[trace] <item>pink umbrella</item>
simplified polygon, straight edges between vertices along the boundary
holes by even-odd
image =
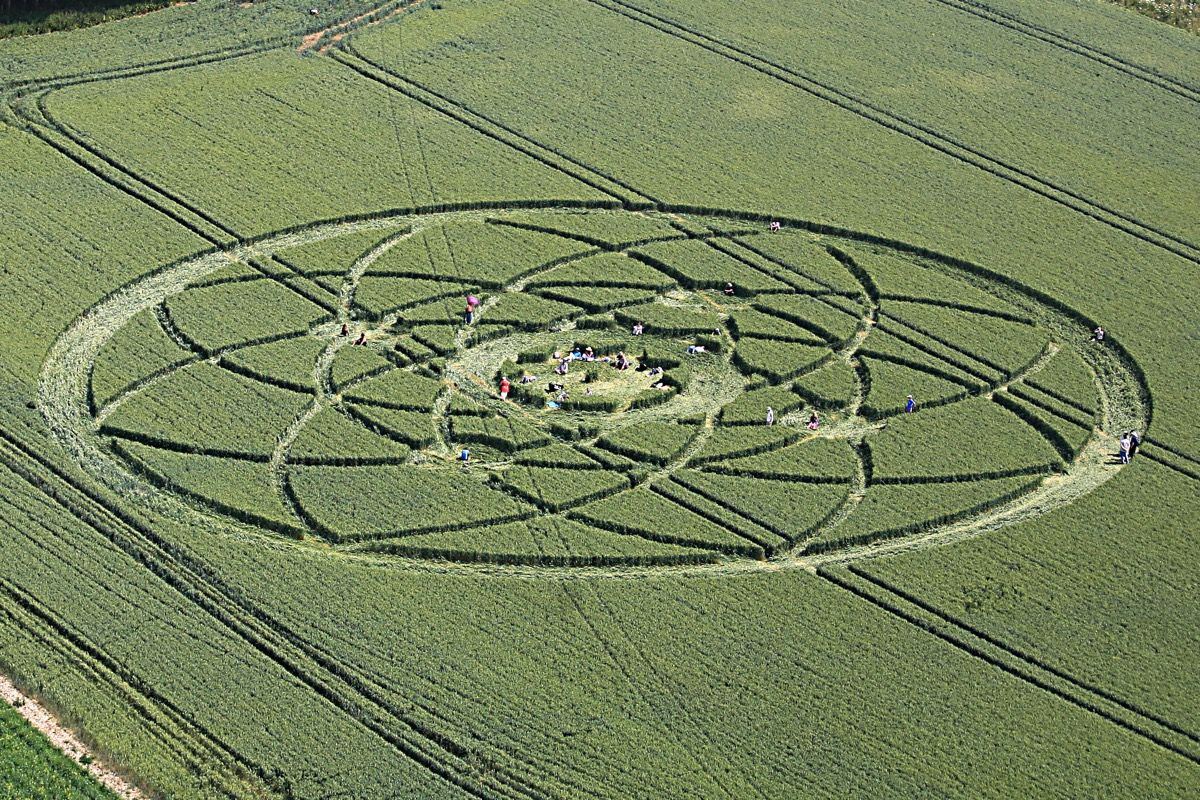
[[[472,306],[476,306],[480,304],[479,300],[476,296],[472,295],[468,295],[467,300],[468,305]]]

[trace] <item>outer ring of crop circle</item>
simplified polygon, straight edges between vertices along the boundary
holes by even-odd
[[[79,360],[69,355],[106,306],[122,304],[151,289],[155,281],[180,269],[214,259],[203,275],[230,259],[257,256],[327,237],[310,235],[333,227],[386,229],[402,225],[405,220],[483,212],[555,212],[606,211],[654,212],[765,225],[774,220],[789,229],[879,246],[932,262],[962,278],[965,274],[1006,288],[1051,311],[1085,332],[1095,326],[1095,322],[1054,298],[979,265],[898,240],[798,218],[709,207],[672,204],[643,204],[635,206],[571,201],[535,202],[508,202],[452,204],[393,210],[326,220],[264,234],[231,246],[205,251],[145,273],[96,303],[61,334],[44,362],[38,385],[38,407],[62,445],[93,473],[122,494],[166,512],[183,501],[169,493],[151,490],[121,467],[116,473],[96,461],[115,461],[79,433],[86,414],[87,368],[78,370]],[[733,574],[764,568],[811,567],[823,562],[851,560],[939,542],[939,529],[875,546],[801,559],[791,554],[765,563],[746,559],[704,565],[661,567],[620,566],[604,568],[539,565],[461,564],[405,556],[354,557],[434,571],[536,576],[546,574],[660,574],[664,571]],[[1131,423],[1145,430],[1150,418],[1149,392],[1141,369],[1118,343],[1110,342],[1107,347],[1118,367],[1133,384],[1134,401],[1116,412],[1103,396],[1105,422]],[[953,538],[963,538],[1009,524],[1001,519],[995,525],[976,525],[977,530],[965,530]],[[238,524],[216,511],[203,512],[189,508],[195,514]],[[89,365],[107,337],[102,338],[86,361]],[[260,535],[278,541],[279,536],[249,527]],[[186,283],[155,302],[186,288]],[[346,554],[326,545],[318,549]],[[125,315],[130,317],[153,302]],[[110,331],[109,336],[124,324],[124,320]]]

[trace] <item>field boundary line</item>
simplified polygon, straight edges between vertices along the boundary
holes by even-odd
[[[149,800],[149,796],[113,769],[78,737],[52,712],[32,695],[22,692],[6,675],[0,675],[0,697],[10,706],[29,724],[43,735],[53,747],[61,752],[70,760],[76,763],[102,785],[123,800]]]
[[[793,87],[968,165],[1039,195],[1055,203],[1170,252],[1200,266],[1200,246],[1187,239],[1102,204],[1075,191],[1043,178],[1031,171],[1005,162],[928,126],[882,108],[866,100],[724,41],[638,7],[623,0],[585,0],[601,8],[703,49]]]

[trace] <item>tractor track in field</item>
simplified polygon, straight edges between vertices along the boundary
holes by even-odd
[[[588,616],[579,598],[574,593],[575,585],[562,585],[562,591],[577,615],[594,639],[600,644],[612,666],[616,668],[628,686],[635,692],[644,706],[650,708],[655,707],[643,682],[636,679],[630,669],[625,658],[614,648],[614,643],[605,636],[593,620]],[[733,800],[734,796],[727,786],[723,784],[703,758],[697,756],[687,748],[672,726],[664,726],[662,730],[671,738],[678,749],[689,756],[695,768],[707,776],[725,796]],[[669,682],[662,678],[647,658],[621,630],[619,626],[614,626],[613,630],[618,637],[624,640],[627,650],[637,656],[647,669],[647,675],[657,679],[662,684],[658,688],[659,692],[670,691]],[[589,587],[585,584],[577,588],[581,593]],[[597,601],[603,603],[601,596],[596,594]],[[698,733],[703,728],[697,728]]]
[[[657,202],[652,200],[632,200],[627,193],[634,192],[644,198],[641,192],[630,189],[590,167],[580,166],[580,162],[509,127],[495,121],[449,99],[441,100],[441,96],[390,71],[346,46],[335,49],[329,54],[331,58],[364,78],[379,84],[452,120],[469,128],[478,134],[501,144],[596,191],[606,195],[624,207],[648,207]]]
[[[578,169],[589,175],[597,188],[625,204],[661,204],[662,200],[636,188],[631,184],[470,106],[463,102],[405,75],[400,74],[365,55],[348,41],[339,46],[342,51],[376,70],[420,97],[413,97],[399,87],[391,87],[441,114],[452,116],[450,110],[481,126],[493,129],[493,133],[510,136],[543,155],[567,163],[556,166],[561,171]],[[465,120],[453,117],[459,121],[469,125]]]
[[[1067,35],[1055,31],[975,0],[926,0],[972,16],[1081,57],[1132,78],[1154,86],[1191,102],[1200,103],[1200,88],[1174,78],[1149,67],[1141,65]]]
[[[948,645],[1039,690],[1043,691],[1184,759],[1200,767],[1200,738],[1152,712],[1146,711],[1101,688],[1079,680],[1067,672],[1021,650],[876,577],[860,567],[851,564],[845,571],[819,567],[816,575],[885,613],[939,639]]]
[[[283,42],[282,38],[277,43],[239,49],[219,50],[197,56],[187,56],[144,66],[26,82],[11,87],[4,94],[3,115],[16,127],[37,138],[98,179],[145,206],[167,217],[214,247],[221,247],[239,239],[236,233],[180,196],[154,183],[121,164],[87,141],[84,137],[53,117],[46,106],[46,98],[52,91],[86,83],[112,81],[160,72],[165,72],[256,55],[274,49]]]
[[[293,631],[211,573],[210,569],[155,533],[151,527],[111,506],[101,494],[78,485],[49,461],[0,430],[0,458],[4,465],[145,567],[195,607],[364,728],[425,769],[481,799],[495,797],[541,800],[541,795],[492,765],[492,775],[479,774],[464,758],[467,754],[444,734],[428,728],[382,698],[352,672],[327,657]]]
[[[279,35],[247,47],[220,48],[131,65],[109,67],[91,71],[17,80],[0,84],[0,94],[8,105],[27,95],[83,84],[110,81],[150,74],[166,72],[254,55],[276,49],[291,39],[289,35]]]
[[[80,632],[72,630],[26,591],[7,581],[0,580],[0,611],[50,651],[58,653],[84,671],[94,684],[107,687],[141,719],[148,733],[192,770],[200,770],[205,763],[214,777],[213,788],[230,800],[249,790],[258,798],[272,796],[269,789],[253,790],[232,773],[238,770],[264,778],[266,774],[262,767],[246,759],[193,720],[128,669],[91,642]],[[63,473],[5,432],[0,431],[0,465],[15,477],[26,482],[50,504],[72,514],[104,538],[113,541],[103,521],[74,502],[84,493]],[[136,560],[141,552],[125,551]],[[242,784],[241,792],[229,787]],[[112,519],[111,515],[101,512],[106,519]]]
[[[894,586],[857,565],[849,565],[848,571],[874,584],[880,588],[934,615],[968,633],[1006,652],[1021,661],[1070,683],[1080,690],[1100,697],[1153,724],[1173,733],[1195,746],[1200,746],[1200,736],[1179,726],[1156,713],[1124,700],[1100,687],[1078,678],[1063,670],[1047,663],[1040,658],[1011,645],[898,587]],[[1194,763],[1200,763],[1200,748],[1187,756]]]
[[[850,113],[915,141],[935,151],[1034,193],[1068,209],[1172,253],[1200,266],[1200,245],[1040,176],[1032,171],[991,156],[982,150],[938,131],[934,128],[891,111],[804,73],[763,57],[749,50],[622,0],[584,0],[600,8],[707,51],[832,104]]]

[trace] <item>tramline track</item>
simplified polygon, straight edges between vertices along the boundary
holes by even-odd
[[[1113,53],[1029,21],[976,0],[926,0],[975,17],[1081,57],[1137,80],[1147,83],[1189,101],[1200,103],[1200,88],[1169,76],[1152,68],[1125,59]]]
[[[1200,738],[1157,715],[1139,708],[1100,688],[1092,686],[1001,641],[956,619],[937,608],[874,577],[861,567],[852,564],[843,569],[832,567],[817,567],[819,576],[887,613],[904,621],[957,649],[1050,694],[1200,766]]]
[[[478,798],[506,797],[539,800],[543,795],[494,767],[490,774],[480,774],[467,758],[468,752],[451,739],[418,723],[387,703],[358,678],[330,660],[281,623],[237,593],[190,556],[169,543],[141,521],[110,506],[98,492],[78,485],[58,468],[5,431],[0,431],[0,460],[35,489],[42,492],[134,559],[165,583],[301,683],[419,765]]]
[[[929,126],[890,111],[862,98],[805,74],[758,55],[749,50],[641,8],[624,0],[585,0],[596,6],[698,47],[833,104],[853,114],[918,142],[934,150],[1043,197],[1076,212],[1170,252],[1200,266],[1200,245],[1044,178],[1029,170],[994,157],[976,147],[946,135]]]

